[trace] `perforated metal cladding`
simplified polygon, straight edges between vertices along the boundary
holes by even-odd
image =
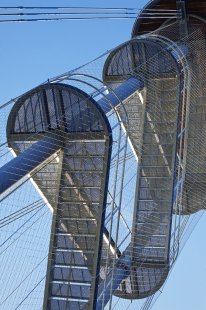
[[[174,66],[174,62],[167,52],[162,49],[161,44],[158,44],[153,40],[148,41],[143,39],[134,39],[124,44],[112,52],[105,63],[103,75],[105,83],[110,84],[111,88],[116,88],[121,83],[128,78],[128,76],[137,74],[144,82],[146,87],[140,92],[143,99],[149,95],[153,101],[159,100],[161,105],[164,100],[168,102],[167,112],[161,117],[165,117],[166,113],[173,113],[170,110],[170,101],[174,103],[173,95],[174,83],[176,83],[177,70]],[[125,121],[125,126],[132,141],[137,155],[141,154],[141,149],[143,126],[143,121],[145,110],[144,104],[143,104],[138,92],[124,102],[124,110],[120,104],[118,112],[124,119],[125,109],[128,117],[128,125]],[[148,121],[148,130],[152,130],[150,123]],[[169,120],[166,124],[170,127]],[[171,82],[171,77],[175,79]],[[168,136],[171,131],[168,130]],[[165,139],[167,138],[165,133]],[[161,119],[159,121],[161,124]]]
[[[58,215],[55,231],[55,238],[54,240],[55,246],[58,250],[52,261],[52,275],[53,281],[50,285],[50,290],[54,296],[66,296],[71,299],[74,298],[84,299],[88,302],[90,298],[91,283],[95,276],[96,272],[94,268],[95,254],[97,247],[97,226],[99,218],[99,207],[102,197],[103,180],[102,175],[104,167],[103,159],[105,151],[105,146],[103,142],[91,143],[79,143],[74,143],[71,148],[67,147],[67,151],[64,155],[64,159],[62,169],[64,173],[62,177],[59,194]],[[67,292],[62,295],[63,286],[55,284],[57,280],[65,281],[72,282],[64,286]],[[63,301],[58,301],[59,309],[62,309]],[[98,144],[102,150],[101,155],[98,148]],[[69,266],[71,271],[69,275],[68,271]],[[94,149],[98,149],[97,155]],[[70,284],[75,281],[76,283]],[[74,274],[76,277],[74,280]],[[52,300],[49,302],[52,304]],[[68,300],[70,306],[70,301]]]
[[[46,309],[82,309],[89,306],[93,307],[97,288],[95,282],[98,275],[98,257],[101,250],[101,242],[100,237],[103,232],[103,225],[106,200],[111,141],[110,127],[105,117],[96,105],[96,103],[85,94],[76,88],[60,84],[50,84],[41,86],[19,99],[11,113],[7,129],[9,143],[17,154],[22,152],[27,148],[45,135],[53,133],[57,139],[64,138],[64,147],[54,154],[52,159],[34,174],[33,178],[37,185],[54,209],[54,221],[51,236],[51,244],[47,275],[47,280],[44,305]]]
[[[15,123],[13,129],[13,133],[38,133],[46,130],[60,128],[64,122],[65,123],[67,132],[77,132],[100,131],[104,130],[103,126],[97,116],[97,112],[92,109],[91,105],[88,101],[88,97],[79,92],[74,88],[70,87],[69,91],[67,86],[55,84],[48,84],[37,89],[29,95],[26,95],[19,99],[16,105],[15,104],[16,109],[20,106],[17,113],[13,109],[12,113],[16,114]]]
[[[131,41],[121,46],[111,53],[105,65],[104,76],[105,81],[114,87],[131,74],[138,74],[144,81],[146,88],[124,102],[124,107],[128,114],[128,121],[127,130],[133,146],[139,158],[139,173],[137,185],[137,199],[135,209],[132,240],[130,249],[126,249],[125,253],[132,257],[132,266],[129,277],[119,287],[115,293],[124,298],[144,298],[153,294],[161,287],[167,276],[169,268],[169,260],[168,262],[172,203],[172,198],[175,166],[174,157],[176,146],[176,134],[178,121],[179,88],[180,86],[177,67],[172,56],[165,49],[163,44],[152,38],[143,39],[139,38]],[[121,116],[121,107],[119,111]]]
[[[132,75],[141,73],[141,77],[146,77],[145,73],[149,74],[154,75],[154,73],[158,74],[163,73],[165,74],[170,73],[176,73],[171,61],[167,53],[162,50],[161,45],[156,44],[152,42],[147,42],[147,40],[138,40],[134,39],[124,44],[112,52],[108,58],[105,64],[104,71],[104,78],[105,82],[109,83],[110,81],[116,83],[120,80],[124,80],[128,78],[128,75],[132,74]]]
[[[205,73],[206,63],[205,59],[206,47],[206,43],[205,36],[206,30],[204,25],[189,38],[187,43],[188,47],[192,52],[191,57],[192,61],[190,65],[191,84],[189,102],[190,100],[190,106],[188,118],[187,152],[186,171],[183,193],[183,199],[181,209],[182,214],[192,214],[202,209],[205,209],[205,204],[206,198],[205,191],[206,169],[205,159],[206,143],[206,128],[205,124],[206,114],[206,102],[205,97],[206,93],[205,80]]]
[[[190,84],[188,90],[184,90],[187,95],[187,112],[184,117],[185,127],[183,135],[186,137],[186,162],[185,175],[183,187],[182,198],[178,202],[178,210],[174,210],[184,215],[189,215],[205,208],[205,201],[206,197],[205,192],[205,178],[206,174],[205,157],[205,96],[205,69],[206,65],[205,60],[206,47],[205,34],[206,30],[204,21],[198,20],[198,16],[189,18],[188,28],[189,36],[184,39],[183,51],[188,53],[188,60],[190,79]],[[167,37],[173,38],[177,28],[176,23],[164,29],[159,29],[158,33]]]

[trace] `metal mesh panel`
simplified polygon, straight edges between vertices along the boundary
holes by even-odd
[[[43,194],[52,206],[54,210],[54,216],[51,240],[50,256],[48,265],[47,284],[45,303],[48,309],[69,308],[80,309],[88,303],[92,307],[95,294],[95,282],[98,270],[98,254],[101,248],[100,233],[104,211],[105,191],[108,162],[110,143],[110,138],[109,126],[96,106],[84,93],[72,87],[55,84],[40,87],[20,98],[11,112],[7,130],[9,143],[17,153],[21,153],[33,143],[47,133],[59,129],[56,133],[56,140],[63,136],[65,140],[63,150],[59,151],[56,157],[47,164],[32,177]],[[35,113],[38,107],[40,113]],[[38,134],[32,136],[34,132]]]
[[[176,133],[178,121],[178,105],[179,89],[180,85],[177,76],[177,65],[175,64],[172,56],[162,50],[161,43],[151,39],[134,40],[124,45],[111,54],[106,63],[104,72],[104,76],[107,83],[120,80],[119,76],[124,80],[132,72],[141,75],[143,80],[146,81],[147,91],[135,94],[137,95],[123,104],[128,114],[129,123],[127,128],[130,139],[136,152],[139,157],[139,170],[138,193],[136,204],[136,213],[134,216],[133,233],[131,247],[126,250],[127,256],[132,255],[132,265],[140,267],[131,268],[130,280],[132,285],[128,286],[122,285],[116,292],[117,295],[128,298],[142,298],[152,294],[161,287],[167,275],[169,269],[168,254],[169,248],[173,185],[175,173],[174,172],[174,154],[176,147]],[[123,63],[120,58],[126,59],[126,53],[130,54],[127,58],[131,63],[122,69]],[[130,110],[133,105],[134,109]]]

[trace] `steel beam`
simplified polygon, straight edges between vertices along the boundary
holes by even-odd
[[[179,0],[175,1],[177,2],[177,9],[180,13],[179,21],[180,23],[180,31],[181,39],[183,39],[188,36],[188,28],[187,15],[186,4],[186,0]]]
[[[53,133],[46,136],[42,139],[36,142],[22,153],[0,168],[0,195],[3,193],[28,174],[30,173],[37,167],[52,155],[58,151],[63,145],[64,140],[64,136]]]
[[[120,86],[113,90],[113,88],[109,89],[110,93],[104,97],[97,101],[98,104],[106,114],[119,105],[125,100],[129,98],[131,96],[137,91],[141,91],[143,89],[144,85],[143,81],[138,77],[131,77],[120,85]]]

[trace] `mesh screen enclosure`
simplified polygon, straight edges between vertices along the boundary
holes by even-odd
[[[156,30],[133,38],[89,63],[81,67],[53,78],[0,107],[1,125],[0,156],[0,199],[2,207],[0,211],[1,238],[0,251],[2,266],[2,287],[0,301],[2,309],[49,309],[53,310],[72,309],[115,309],[120,302],[126,308],[146,310],[151,308],[156,300],[185,243],[205,209],[206,139],[205,114],[206,30],[204,21],[191,16],[188,21],[188,34],[182,37],[179,21],[167,20]]]

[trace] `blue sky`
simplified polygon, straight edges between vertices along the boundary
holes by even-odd
[[[0,81],[0,105],[52,77],[81,65],[95,58],[104,52],[129,39],[131,32],[133,21],[94,21],[33,23],[5,24],[0,24],[0,66],[1,70]],[[206,233],[206,217],[204,216],[197,227],[182,253],[167,283],[161,296],[153,308],[155,310],[202,310],[206,309],[206,298],[205,294],[206,288],[204,280],[206,276],[206,246],[204,240]],[[93,0],[57,1],[49,1],[50,6],[59,4],[59,6],[74,5],[84,6],[86,1],[86,5],[103,6],[141,7],[148,1],[134,0],[105,0],[91,1]],[[48,1],[37,0],[33,1],[9,1],[1,0],[1,6],[38,5],[48,5]]]

